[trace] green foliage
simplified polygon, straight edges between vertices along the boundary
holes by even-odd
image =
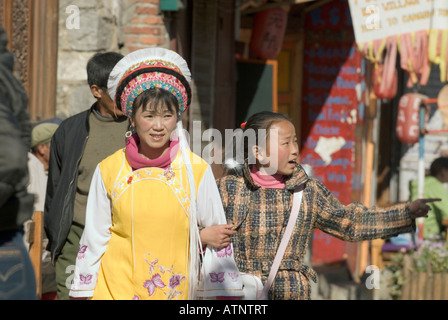
[[[433,273],[439,273],[448,272],[448,242],[434,241],[428,240],[430,241],[424,241],[418,250],[414,254],[415,267],[417,271],[422,272],[427,271],[428,265],[430,265]]]
[[[390,264],[386,265],[386,269],[387,269],[391,272],[391,276],[389,286],[390,290],[390,294],[393,299],[399,299],[401,296],[401,289],[403,282],[403,264],[405,252],[400,251],[392,256],[392,260]]]
[[[420,245],[416,251],[410,251],[406,252],[402,251],[398,252],[393,256],[390,264],[386,265],[386,269],[391,272],[391,276],[389,284],[390,294],[393,299],[399,299],[401,296],[401,290],[403,283],[403,263],[405,255],[412,257],[412,270],[419,272],[427,272],[429,267],[433,273],[448,273],[448,242],[444,241],[440,241],[440,238],[433,238],[435,239],[426,240]]]

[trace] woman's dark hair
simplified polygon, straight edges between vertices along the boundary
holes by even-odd
[[[88,61],[87,66],[87,70],[88,82],[89,86],[96,85],[104,91],[108,91],[107,90],[108,79],[111,72],[117,63],[123,58],[122,54],[114,52],[108,52],[104,53],[97,53]]]
[[[436,159],[431,163],[430,170],[429,174],[434,177],[438,175],[439,172],[443,169],[448,169],[448,157],[441,157]]]
[[[168,91],[160,88],[153,88],[146,90],[137,97],[133,105],[132,113],[132,117],[134,117],[139,108],[148,108],[151,104],[155,109],[160,111],[164,107],[168,107],[169,110],[177,114],[179,110],[179,105],[177,100],[175,96]]]
[[[288,121],[292,124],[292,120],[286,115],[269,111],[262,111],[251,116],[244,125],[242,144],[243,142],[244,162],[247,162],[249,158],[249,153],[254,145],[260,145],[259,138],[265,139],[269,139],[269,130],[273,124],[282,121]],[[227,173],[241,176],[242,172],[242,167],[245,163],[240,163],[241,158],[237,157],[238,148],[240,143],[234,136],[233,147],[233,159],[225,159],[224,164],[224,168]],[[267,136],[260,135],[260,130],[265,130]],[[250,131],[254,132],[254,137],[250,138]]]

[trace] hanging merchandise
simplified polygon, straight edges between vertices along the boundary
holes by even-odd
[[[399,101],[397,122],[396,129],[396,133],[399,140],[403,143],[413,144],[418,142],[420,133],[419,126],[420,115],[419,114],[421,105],[429,98],[421,94],[415,93],[407,93],[402,96]],[[426,110],[425,123],[427,122],[428,109],[425,105]]]
[[[393,36],[397,39],[398,50],[401,59],[400,67],[410,76],[406,87],[414,87],[425,86],[428,81],[432,62],[440,67],[440,82],[447,82],[448,75],[448,0],[442,0],[402,0],[398,1],[384,0],[348,0],[356,42],[367,59],[374,63],[378,63],[363,50],[374,42],[389,38]],[[384,94],[379,89],[379,98]],[[383,81],[382,77],[376,82]]]
[[[281,50],[282,46],[287,23],[287,12],[280,7],[278,7],[261,11],[255,14],[252,31],[252,34],[250,42],[250,50],[258,59],[276,59]]]
[[[396,96],[398,78],[396,66],[397,48],[397,42],[396,37],[390,37],[385,40],[373,41],[374,45],[377,49],[376,55],[370,60],[374,61],[375,66],[372,75],[372,79],[375,96],[381,99],[391,99]],[[385,52],[384,59],[380,58],[383,54],[383,48]]]
[[[429,42],[428,57],[430,62],[440,66],[440,82],[447,82],[448,64],[448,30],[433,29],[429,31]]]
[[[417,85],[426,86],[430,72],[430,62],[428,58],[428,34],[427,30],[417,31],[418,32],[407,33],[399,35],[399,48],[401,59],[401,68],[409,74],[409,79],[407,85],[409,88]]]

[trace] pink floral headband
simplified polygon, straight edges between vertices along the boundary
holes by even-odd
[[[174,95],[178,102],[179,109],[178,116],[180,116],[187,110],[190,103],[191,95],[189,85],[184,81],[180,80],[180,75],[176,75],[172,69],[152,68],[145,67],[134,70],[123,78],[123,82],[121,83],[117,92],[117,107],[120,107],[123,113],[128,116],[132,116],[132,109],[136,98],[145,91],[154,88],[159,88],[167,91]]]

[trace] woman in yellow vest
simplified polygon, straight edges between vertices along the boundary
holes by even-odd
[[[108,86],[111,97],[115,97],[116,104],[131,120],[135,133],[129,133],[126,147],[117,151],[99,164],[93,177],[87,205],[85,230],[81,239],[74,278],[70,293],[71,297],[98,299],[189,299],[228,296],[237,297],[242,295],[241,284],[234,259],[230,236],[235,233],[226,222],[221,200],[211,168],[205,161],[188,149],[180,117],[188,107],[191,99],[190,72],[185,61],[173,51],[160,48],[152,48],[133,52],[120,61],[110,75]],[[202,265],[200,261],[213,261]]]

